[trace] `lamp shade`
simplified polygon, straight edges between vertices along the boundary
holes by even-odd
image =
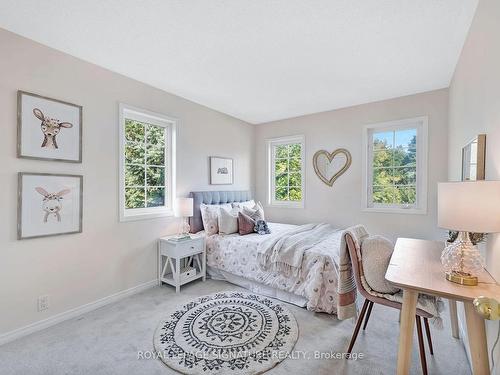
[[[174,206],[174,212],[176,217],[189,217],[193,216],[193,198],[176,198]]]
[[[451,182],[438,184],[438,226],[442,228],[451,230],[481,233],[491,233],[500,232],[500,181],[472,181],[468,182]]]

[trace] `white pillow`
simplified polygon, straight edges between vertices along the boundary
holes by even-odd
[[[223,208],[220,208],[218,219],[219,234],[230,234],[238,232],[238,214],[239,210],[238,208],[234,208],[230,211]]]
[[[265,216],[263,207],[260,201],[257,204],[251,208],[244,206],[242,210],[243,213],[251,217],[254,221],[261,220],[265,220]]]
[[[252,208],[255,206],[255,202],[254,200],[250,200],[248,201],[240,202],[236,202],[232,203],[232,207],[234,208],[238,208],[242,209],[243,207]]]
[[[200,208],[202,219],[203,224],[206,235],[211,235],[219,233],[218,223],[219,211],[221,208],[231,210],[231,204],[213,205],[200,204]]]
[[[391,241],[381,236],[376,235],[374,236],[370,236],[363,240],[361,247],[361,252],[362,264],[366,281],[371,288],[375,291],[381,293],[393,294],[399,291],[400,289],[392,285],[384,278],[393,252],[394,246]]]

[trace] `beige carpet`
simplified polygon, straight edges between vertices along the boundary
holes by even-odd
[[[145,359],[153,349],[153,333],[160,320],[177,306],[199,296],[223,290],[244,290],[225,282],[209,280],[204,283],[200,281],[185,285],[178,296],[169,286],[156,287],[136,295],[0,347],[0,374],[23,374],[21,375],[40,374],[55,375],[62,374],[173,374],[177,373],[157,359]],[[320,353],[324,353],[343,352],[347,347],[353,328],[352,321],[337,321],[334,317],[324,314],[315,314],[292,305],[287,305],[296,317],[299,328],[299,338],[294,348],[297,358],[285,360],[265,374],[273,375],[284,374],[395,374],[398,331],[398,315],[396,310],[375,305],[366,331],[360,333],[353,352],[363,353],[363,358],[355,361],[331,358],[315,358]],[[435,356],[427,355],[429,374],[471,374],[462,343],[451,337],[448,315],[444,312],[444,330],[440,331],[432,328]],[[420,374],[421,370],[415,338],[412,366],[412,374]]]

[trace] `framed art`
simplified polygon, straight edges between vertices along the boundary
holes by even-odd
[[[210,159],[210,184],[215,185],[233,184],[233,159],[229,158],[216,157],[212,156]]]
[[[18,91],[17,99],[18,111],[17,125],[18,129],[17,153],[18,157],[25,158],[81,163],[82,159],[82,106],[22,91]]]
[[[486,134],[480,134],[462,148],[462,181],[468,181],[485,180],[485,167],[486,145]]]
[[[36,173],[19,172],[18,177],[18,239],[24,239],[82,232],[83,186],[83,176],[79,175]]]

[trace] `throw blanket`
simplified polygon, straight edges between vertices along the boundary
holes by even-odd
[[[305,251],[313,247],[330,236],[335,230],[328,224],[321,224],[308,224],[300,226],[280,236],[271,237],[270,239],[261,243],[257,249],[257,256],[259,264],[262,270],[279,272],[286,276],[293,276],[297,277],[301,275],[303,259]]]
[[[357,291],[354,274],[346,241],[346,235],[348,234],[353,238],[358,254],[363,239],[369,235],[364,226],[358,225],[346,229],[342,232],[339,253],[339,259],[336,261],[339,267],[337,289],[338,296],[337,317],[342,320],[358,316],[357,315],[356,301]]]

